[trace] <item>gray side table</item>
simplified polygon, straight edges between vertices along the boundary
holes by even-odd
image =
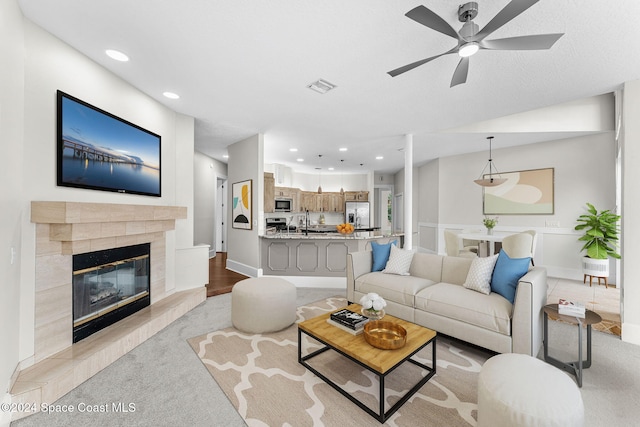
[[[582,370],[591,367],[591,349],[592,329],[591,325],[602,321],[601,316],[594,312],[587,309],[584,318],[562,315],[558,313],[558,304],[549,304],[543,307],[544,315],[544,336],[543,340],[544,356],[545,361],[575,376],[579,387],[582,387]],[[548,336],[548,315],[553,315],[565,322],[578,325],[578,361],[570,362],[563,362],[548,355],[548,349],[549,343]],[[583,361],[582,348],[582,326],[586,324],[587,332],[587,359]]]

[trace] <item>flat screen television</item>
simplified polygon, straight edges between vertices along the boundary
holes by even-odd
[[[161,197],[161,136],[89,104],[61,91],[57,91],[57,185],[62,186]]]

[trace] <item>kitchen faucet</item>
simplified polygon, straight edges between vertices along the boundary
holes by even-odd
[[[309,217],[309,212],[307,208],[305,216],[305,236],[308,236]]]

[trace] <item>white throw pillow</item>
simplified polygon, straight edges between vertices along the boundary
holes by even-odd
[[[498,258],[498,254],[487,257],[480,257],[474,258],[471,265],[466,279],[463,285],[465,288],[482,293],[486,295],[490,294],[491,290],[491,280],[494,268]]]
[[[411,264],[414,252],[412,251],[399,249],[394,245],[392,245],[390,254],[389,259],[384,270],[382,272],[384,273],[402,275],[409,275],[409,271]]]

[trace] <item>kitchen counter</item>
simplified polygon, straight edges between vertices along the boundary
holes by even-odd
[[[396,237],[403,236],[403,234],[384,234],[379,231],[355,231],[350,234],[343,234],[333,231],[328,232],[315,229],[312,231],[310,228],[307,236],[304,231],[287,232],[287,231],[266,234],[260,237],[267,239],[356,239],[360,240],[375,239],[389,237]]]
[[[370,242],[374,240],[380,243],[386,243],[392,240],[398,240],[401,248],[403,241],[403,234],[384,234],[379,231],[361,231],[346,235],[335,232],[327,233],[310,233],[306,235],[302,232],[285,232],[261,236],[261,266],[264,275],[293,276],[346,277],[346,262],[348,253],[366,250],[370,248]]]

